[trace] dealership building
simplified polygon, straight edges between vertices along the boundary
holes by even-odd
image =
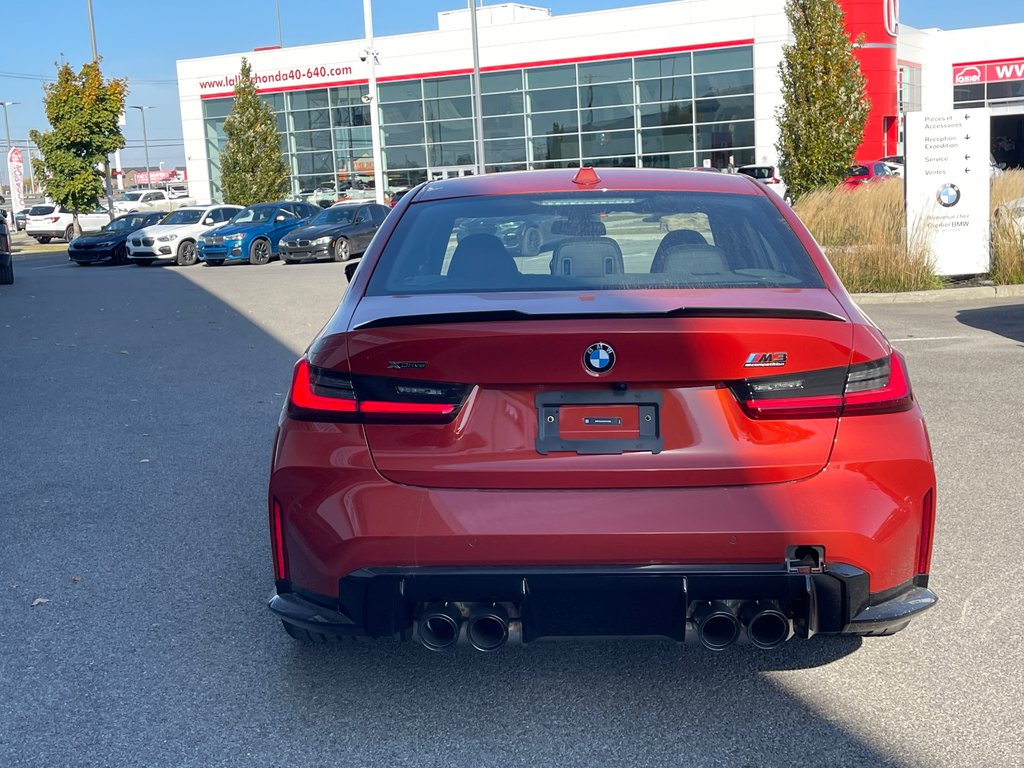
[[[553,16],[547,9],[519,4],[486,5],[477,9],[483,163],[486,172],[567,166],[724,167],[776,162],[776,111],[781,105],[780,63],[784,45],[792,41],[782,0],[681,0],[587,13]],[[190,195],[220,200],[220,153],[225,143],[224,124],[243,55],[249,60],[261,95],[276,114],[282,151],[291,170],[293,195],[306,196],[354,189],[370,195],[378,162],[384,190],[393,190],[426,180],[477,172],[478,164],[472,77],[473,51],[468,9],[439,13],[437,30],[375,38],[371,48],[363,38],[315,45],[257,50],[176,62]],[[872,106],[858,160],[903,154],[913,163],[914,141],[902,133],[905,112],[945,112],[957,108],[986,106],[991,108],[993,157],[1009,167],[1024,166],[1024,24],[958,30],[914,29],[899,24],[897,0],[841,0],[851,37],[865,36],[857,50]],[[371,74],[376,80],[376,96],[371,96]]]

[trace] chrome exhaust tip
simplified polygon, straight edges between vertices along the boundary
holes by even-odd
[[[497,650],[505,644],[509,637],[508,612],[500,605],[495,604],[490,606],[480,606],[473,609],[467,622],[467,641],[476,649],[483,652],[489,652]]]
[[[740,634],[740,624],[734,608],[724,601],[711,601],[699,604],[694,610],[693,619],[697,628],[698,637],[703,645],[708,649],[714,651],[720,651],[732,645],[738,638]]]
[[[436,604],[427,606],[419,618],[417,626],[419,639],[422,645],[430,650],[441,651],[454,647],[458,641],[462,622],[462,616],[459,610],[453,605]]]

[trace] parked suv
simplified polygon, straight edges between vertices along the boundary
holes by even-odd
[[[135,233],[128,241],[128,258],[138,266],[148,266],[157,261],[173,261],[179,266],[189,266],[197,261],[197,239],[212,227],[225,223],[241,210],[241,206],[227,205],[182,207],[171,213],[156,225],[147,227]]]
[[[26,233],[37,240],[41,244],[46,244],[55,238],[62,239],[68,242],[74,237],[73,214],[63,207],[49,202],[31,207],[26,218]],[[98,207],[87,213],[79,213],[79,223],[83,233],[98,231],[110,222],[111,218],[105,209]]]
[[[254,205],[240,211],[228,222],[209,231],[197,239],[198,256],[210,266],[220,266],[226,261],[248,261],[252,264],[265,264],[277,256],[280,238],[289,231],[305,224],[324,210],[318,206],[299,201],[281,201]]]
[[[737,172],[751,177],[763,183],[773,192],[789,204],[793,202],[788,190],[788,186],[779,174],[777,167],[772,165],[746,165],[738,168]]]

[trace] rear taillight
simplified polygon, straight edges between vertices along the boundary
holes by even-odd
[[[272,556],[276,580],[281,581],[286,579],[286,573],[283,536],[282,512],[280,502],[275,498],[271,498],[270,525]]]
[[[865,363],[858,363],[847,368],[838,368],[745,380],[732,385],[732,390],[749,416],[759,419],[807,418],[833,418],[843,416],[889,413],[907,410],[912,407],[913,399],[903,360],[899,353],[893,352],[890,356]]]
[[[767,184],[777,184],[781,183],[781,179],[772,177],[773,178],[768,178],[766,181]]]
[[[918,549],[917,574],[928,574],[930,570],[930,564],[933,542],[935,513],[934,490],[929,490],[923,499],[921,529]]]
[[[52,223],[57,223],[60,219],[59,215],[54,217],[50,217],[49,220]]]
[[[4,252],[8,252],[10,249],[8,237],[6,231],[0,231],[0,251]]]
[[[296,366],[289,401],[289,413],[293,418],[317,421],[449,421],[462,406],[470,387],[458,384],[345,374],[313,366],[303,357]]]

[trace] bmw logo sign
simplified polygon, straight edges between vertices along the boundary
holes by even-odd
[[[961,195],[959,188],[955,184],[947,183],[940,188],[937,194],[937,201],[944,207],[953,207],[959,202]]]
[[[599,342],[589,346],[584,353],[583,358],[583,363],[586,370],[590,373],[596,375],[603,374],[609,372],[614,365],[616,357],[614,350],[609,344],[603,342]]]

